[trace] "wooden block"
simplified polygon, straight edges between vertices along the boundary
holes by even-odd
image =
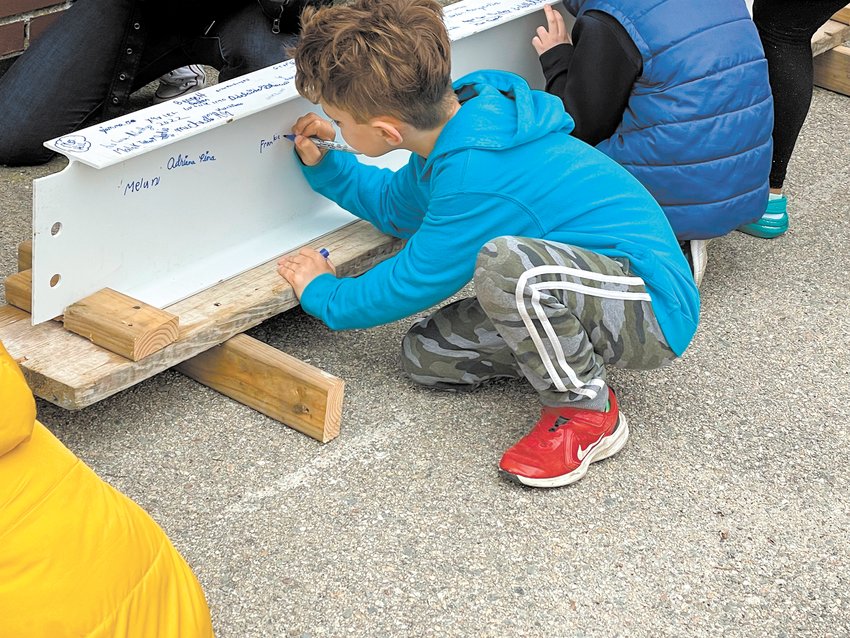
[[[239,334],[275,315],[298,305],[298,301],[289,285],[276,273],[276,258],[165,309],[180,318],[178,341],[138,362],[131,361],[94,344],[86,339],[66,330],[57,322],[46,322],[33,327],[28,314],[8,308],[8,322],[0,321],[0,338],[14,358],[27,357],[21,366],[34,395],[67,409],[84,408],[130,387]],[[398,251],[402,244],[401,240],[382,234],[365,221],[357,221],[310,243],[315,247],[323,246],[329,249],[340,276],[351,276],[359,274]]]
[[[18,246],[18,273],[32,268],[32,240],[28,240],[20,243]]]
[[[344,386],[344,381],[246,335],[241,334],[176,366],[182,373],[323,443],[335,438],[339,434]]]
[[[11,275],[5,278],[4,282],[5,294],[7,304],[31,313],[32,301],[32,272],[29,268],[20,272]]]
[[[106,288],[66,308],[64,316],[65,328],[110,351],[136,361],[158,351],[178,339],[178,316],[146,304],[116,291]]]
[[[839,10],[836,14],[832,16],[831,20],[845,24],[850,25],[850,4],[844,8]]]
[[[850,97],[850,47],[844,46],[838,46],[814,59],[814,85],[845,95]]]
[[[31,320],[32,290],[32,273],[31,269],[25,269],[8,277],[4,280],[5,294],[7,304],[25,312],[29,322]],[[53,321],[61,321],[63,317],[53,317]]]
[[[842,44],[850,35],[850,25],[841,23],[834,20],[829,20],[818,29],[812,39],[812,50],[813,56],[817,56],[833,48]]]

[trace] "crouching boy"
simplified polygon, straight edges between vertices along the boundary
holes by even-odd
[[[304,309],[336,330],[371,327],[401,319],[442,302],[473,280],[476,296],[448,304],[412,326],[402,342],[402,365],[416,383],[443,389],[470,389],[497,377],[525,378],[538,393],[544,409],[530,433],[503,454],[499,468],[509,477],[527,485],[552,488],[582,479],[590,464],[617,453],[628,439],[628,425],[606,380],[605,365],[650,369],[668,364],[685,350],[698,324],[699,298],[685,258],[660,207],[634,177],[599,151],[569,135],[574,124],[557,97],[530,89],[522,77],[499,71],[479,71],[450,83],[450,45],[437,0],[357,0],[349,5],[326,8],[304,15],[302,37],[295,53],[297,89],[334,120],[347,144],[371,157],[401,148],[412,152],[408,163],[396,172],[360,164],[352,154],[318,148],[308,137],[334,138],[333,125],[313,114],[303,115],[292,128],[305,177],[314,189],[384,232],[408,240],[401,252],[357,278],[336,278],[332,266],[317,252],[308,248],[279,260],[279,272],[293,287]]]

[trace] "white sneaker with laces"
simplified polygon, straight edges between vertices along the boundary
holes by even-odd
[[[157,104],[180,97],[204,88],[206,83],[206,73],[201,65],[192,64],[170,71],[159,78],[159,85],[154,96],[153,103]]]

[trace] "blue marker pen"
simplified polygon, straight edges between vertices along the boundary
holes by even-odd
[[[329,253],[328,249],[324,248],[322,248],[318,250],[318,251],[323,258],[328,259],[329,257]]]
[[[338,142],[323,139],[316,137],[310,137],[309,139],[320,148],[348,152],[354,154],[360,154],[360,152],[345,144]],[[284,134],[284,137],[294,142],[296,137],[294,134]]]

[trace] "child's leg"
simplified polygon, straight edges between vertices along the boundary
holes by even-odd
[[[126,30],[138,14],[141,3],[136,0],[88,0],[74,3],[10,68],[0,79],[0,164],[19,165],[40,164],[49,160],[55,153],[42,145],[44,141],[67,134],[92,122],[107,99],[121,52]],[[133,65],[132,55],[120,63]]]
[[[229,15],[213,28],[210,35],[215,35],[219,42],[223,64],[220,68],[219,80],[224,81],[283,61],[289,58],[287,49],[296,45],[298,38],[296,34],[288,33],[273,33],[270,22],[257,2],[243,3],[243,7]]]
[[[550,406],[570,405],[587,409],[604,410],[608,398],[604,365],[608,364],[628,368],[651,369],[667,365],[675,358],[656,320],[650,299],[641,279],[630,274],[620,262],[587,250],[543,240],[512,237],[500,237],[486,244],[480,252],[474,279],[478,299],[498,332],[513,352],[523,374],[537,390],[544,404]]]
[[[453,390],[472,390],[488,379],[521,376],[512,352],[493,326],[491,322],[475,297],[463,299],[443,307],[430,316],[414,324],[405,336],[402,343],[402,367],[411,379],[420,384],[440,389]]]
[[[487,243],[480,251],[474,279],[479,303],[516,358],[523,375],[533,384],[545,406],[540,418],[529,433],[504,453],[498,467],[512,480],[534,487],[558,487],[581,480],[591,464],[614,455],[625,445],[629,435],[628,424],[606,382],[605,364],[637,368],[653,368],[665,365],[675,358],[660,330],[642,279],[631,275],[622,263],[587,250],[547,241],[515,237],[501,237]]]

